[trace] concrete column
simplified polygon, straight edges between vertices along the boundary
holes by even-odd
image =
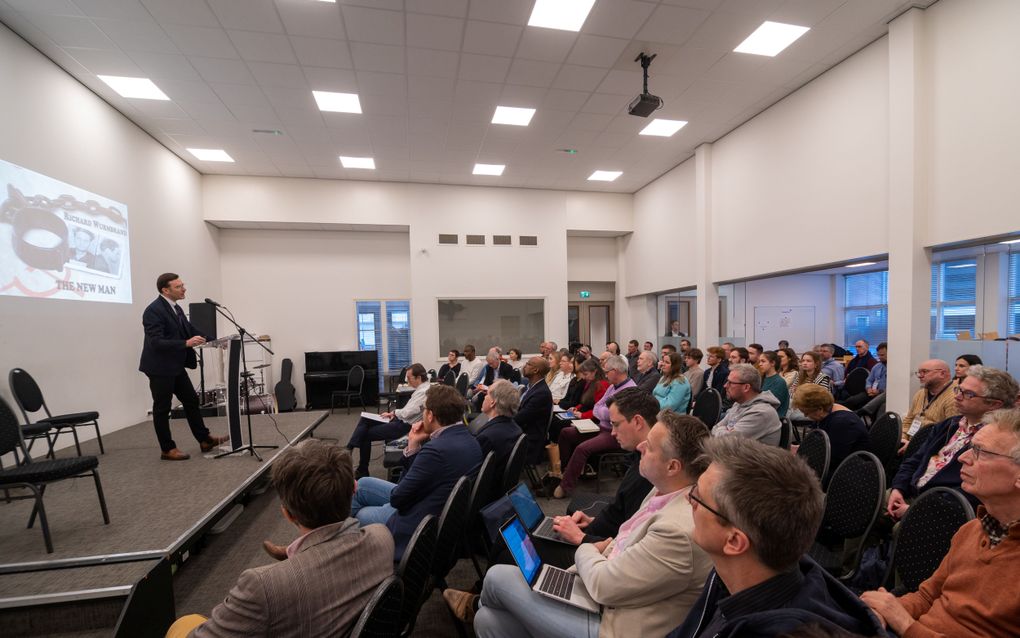
[[[929,357],[930,341],[930,319],[931,251],[925,248],[927,238],[929,161],[930,155],[930,117],[929,108],[930,82],[924,46],[925,12],[914,8],[897,17],[889,26],[889,154],[890,163],[888,221],[889,252],[888,327],[889,354],[887,396],[887,409],[903,414],[908,410],[910,398],[919,385],[913,372],[918,364]]]
[[[711,247],[712,233],[712,200],[711,193],[712,185],[711,164],[712,144],[702,144],[696,149],[695,160],[696,202],[696,216],[695,233],[693,240],[696,247],[697,327],[696,345],[704,351],[705,347],[719,344],[719,300],[718,289],[713,280],[711,259],[713,258]]]

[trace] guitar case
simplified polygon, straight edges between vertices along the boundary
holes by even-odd
[[[284,358],[281,365],[281,380],[275,385],[274,392],[276,402],[279,412],[291,412],[295,410],[297,404],[295,392],[295,389],[291,382],[293,367],[292,359]]]

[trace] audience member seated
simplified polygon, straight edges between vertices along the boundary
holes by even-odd
[[[459,376],[461,369],[461,365],[458,360],[459,354],[457,350],[449,350],[447,357],[447,362],[442,365],[438,371],[437,378],[441,381],[445,378],[448,373],[452,371],[455,377]]]
[[[681,371],[681,356],[674,352],[664,356],[660,365],[661,377],[658,383],[653,387],[652,394],[657,400],[661,409],[668,409],[682,414],[686,412],[691,400],[691,385]]]
[[[814,422],[816,428],[826,432],[829,438],[831,449],[829,468],[827,476],[823,477],[823,485],[827,484],[828,479],[847,456],[858,451],[867,451],[870,443],[868,429],[858,415],[839,404],[835,404],[832,394],[817,384],[806,384],[797,389],[794,399],[794,406],[801,411],[806,419]]]
[[[621,351],[620,352],[620,347],[618,343],[614,341],[606,342],[605,350],[609,352],[613,355],[620,355]]]
[[[483,360],[476,357],[476,351],[473,345],[469,344],[464,346],[463,353],[463,360],[461,363],[461,373],[466,374],[470,384],[477,379],[482,368],[486,364]]]
[[[694,509],[694,542],[707,552],[715,565],[702,593],[682,625],[669,634],[670,638],[774,636],[810,623],[869,636],[884,635],[880,622],[854,594],[810,559],[803,556],[813,542],[823,514],[824,500],[817,478],[803,460],[783,450],[738,437],[713,438],[704,444],[710,464],[689,494]]]
[[[719,346],[723,349],[724,355],[723,359],[728,362],[730,352],[736,347],[734,343],[728,341],[723,343]]]
[[[391,420],[387,423],[364,417],[360,418],[346,446],[349,451],[359,449],[359,459],[355,474],[356,478],[368,476],[372,442],[381,440],[390,441],[404,436],[411,430],[411,425],[421,419],[427,393],[430,387],[426,370],[422,364],[414,363],[406,371],[406,382],[414,390],[404,407],[378,415]]]
[[[705,386],[705,380],[704,371],[700,365],[703,358],[703,354],[701,350],[696,348],[692,348],[683,356],[685,365],[684,374],[691,387],[692,402],[698,396]]]
[[[504,467],[514,445],[522,433],[521,429],[513,419],[519,409],[520,401],[520,392],[509,381],[500,379],[493,383],[489,388],[482,403],[482,412],[489,419],[474,433],[481,450],[483,459],[490,451],[494,453],[494,463],[499,467]]]
[[[642,345],[642,349],[645,351],[649,351],[649,352],[654,350],[654,343],[650,341],[645,341]]]
[[[593,420],[597,421],[600,429],[598,433],[587,435],[580,434],[574,426],[565,427],[559,434],[560,461],[565,464],[561,483],[554,491],[554,498],[563,498],[572,492],[591,454],[619,450],[619,445],[611,433],[609,402],[616,393],[627,388],[635,387],[633,380],[627,377],[627,360],[621,356],[613,356],[606,361],[605,370],[609,385],[602,397],[593,408]],[[657,402],[648,394],[653,403],[657,406]]]
[[[904,459],[891,483],[892,489],[887,502],[887,513],[898,520],[905,514],[911,501],[929,488],[944,487],[959,489],[961,468],[959,457],[968,449],[975,433],[982,427],[986,414],[996,409],[1012,406],[1018,393],[1018,383],[1006,372],[982,366],[971,366],[964,381],[959,385],[953,385],[957,415],[936,424],[924,443],[911,456]]]
[[[351,512],[362,524],[385,523],[393,536],[395,546],[394,561],[400,561],[407,544],[421,520],[428,514],[439,516],[453,487],[462,476],[474,476],[482,461],[481,447],[463,423],[465,400],[453,386],[435,385],[430,388],[427,395],[422,420],[412,426],[402,461],[404,469],[400,482],[395,484],[373,477],[359,478]]]
[[[680,354],[683,355],[687,353],[691,349],[692,345],[690,340],[686,338],[680,339]]]
[[[777,344],[777,350],[782,350],[790,347],[789,341],[785,340],[779,340]]]
[[[300,536],[288,546],[280,549],[282,562],[244,570],[224,601],[214,609],[209,619],[196,615],[182,617],[170,629],[166,636],[218,637],[329,636],[346,633],[353,625],[378,584],[393,573],[394,540],[382,524],[359,527],[357,519],[350,518],[352,497],[355,486],[350,454],[338,446],[311,439],[282,451],[271,466],[272,483],[280,498],[282,516],[297,527]]]
[[[765,351],[760,354],[757,365],[762,377],[762,391],[771,392],[779,402],[777,409],[778,416],[783,419],[787,414],[790,402],[789,390],[785,381],[778,371],[779,363],[779,355],[773,351]]]
[[[635,339],[628,342],[626,355],[625,355],[628,362],[628,376],[634,378],[639,374],[637,366],[640,351],[639,344]]]
[[[799,375],[799,359],[794,350],[788,347],[783,347],[776,351],[780,359],[779,371],[792,395],[793,388],[792,387],[796,381]]]
[[[721,397],[725,398],[725,385],[729,370],[729,365],[727,359],[727,354],[723,347],[709,347],[707,350],[707,360],[708,370],[704,371],[704,388],[715,388],[719,393]]]
[[[726,384],[727,397],[732,401],[732,406],[723,417],[712,429],[712,436],[719,437],[734,435],[757,440],[769,445],[779,445],[781,433],[781,423],[776,409],[780,402],[768,391],[762,392],[760,374],[751,364],[739,364],[731,366]]]
[[[509,348],[507,356],[507,361],[515,371],[521,371],[525,363],[521,356],[523,356],[521,350],[517,348]]]
[[[548,383],[553,402],[558,404],[567,394],[569,388],[574,378],[574,361],[572,356],[568,353],[556,354],[558,359],[556,369],[552,379]]]
[[[743,347],[733,347],[728,353],[728,363],[731,368],[736,365],[748,363],[750,354],[748,349]]]
[[[817,353],[813,351],[807,351],[802,354],[800,358],[800,371],[798,375],[790,389],[791,394],[795,394],[797,387],[806,383],[813,383],[819,385],[832,392],[831,379],[827,374],[821,371],[821,356]]]
[[[491,348],[486,355],[485,364],[470,383],[469,388],[473,393],[472,400],[475,411],[479,410],[484,395],[489,385],[499,379],[510,379],[514,372],[510,364],[503,361],[497,348]]]
[[[526,462],[530,464],[538,464],[544,455],[553,403],[551,394],[545,379],[549,369],[548,361],[539,355],[529,358],[522,371],[523,376],[528,380],[528,386],[521,397],[520,406],[514,420],[525,434],[527,438]]]
[[[867,378],[864,392],[847,398],[842,402],[848,409],[857,410],[876,401],[883,401],[886,387],[887,353],[887,344],[883,342],[877,346],[878,360],[871,368]],[[868,410],[874,414],[878,410]]]
[[[560,406],[573,412],[579,418],[588,419],[592,418],[595,405],[599,402],[609,386],[609,382],[605,379],[605,373],[598,360],[590,358],[578,366],[578,376],[582,384],[579,398],[576,404]]]
[[[979,356],[971,354],[963,354],[955,360],[955,371],[954,380],[958,385],[965,378],[967,370],[973,365],[982,365],[983,363]]]
[[[922,386],[913,396],[910,407],[902,422],[902,437],[905,443],[922,427],[943,421],[958,414],[955,397],[951,389],[953,383],[948,364],[943,360],[934,359],[923,362],[915,372]]]
[[[684,619],[700,593],[712,564],[703,550],[692,543],[693,511],[687,495],[706,464],[700,448],[708,430],[694,417],[682,416],[656,424],[640,447],[640,471],[653,485],[638,512],[622,525],[616,538],[579,546],[574,557],[576,573],[594,600],[604,607],[601,613],[591,613],[535,593],[521,576],[517,566],[494,565],[486,575],[474,621],[475,633],[481,638],[527,636],[557,638],[598,635],[602,637],[661,636]],[[457,615],[470,623],[476,597],[466,592],[443,592]]]
[[[883,589],[862,594],[862,599],[881,616],[889,628],[904,638],[935,638],[945,636],[1020,636],[1020,598],[1015,587],[1015,579],[1020,568],[1020,409],[996,410],[987,416],[988,423],[974,435],[970,449],[960,456],[962,489],[983,504],[977,508],[977,518],[963,525],[953,538],[949,551],[934,574],[920,585],[919,590],[897,598]]]
[[[547,357],[553,352],[557,350],[557,346],[555,342],[549,341],[542,341],[539,346],[539,352],[540,356]]]
[[[572,378],[563,396],[557,404],[561,409],[568,410],[578,405],[585,386],[585,382],[580,375],[580,366],[587,360],[579,354],[575,354],[571,360]]]
[[[657,367],[658,363],[656,356],[651,351],[642,351],[638,357],[637,361],[637,375],[633,379],[636,386],[647,392],[652,393],[661,376]]]
[[[748,363],[755,365],[758,363],[760,356],[764,350],[764,348],[761,344],[755,343],[747,345],[748,357]]]
[[[854,345],[856,354],[845,366],[846,375],[858,368],[864,368],[870,371],[878,362],[870,351],[870,343],[863,339],[858,339]]]
[[[821,344],[819,347],[819,353],[821,357],[821,370],[831,378],[833,389],[841,389],[845,380],[846,369],[842,361],[834,360],[835,347],[831,344]]]

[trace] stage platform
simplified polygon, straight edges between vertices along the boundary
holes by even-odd
[[[172,566],[186,560],[193,545],[238,503],[263,482],[274,458],[284,447],[305,438],[327,417],[327,412],[296,412],[281,415],[252,415],[253,435],[256,445],[279,445],[277,449],[259,449],[263,463],[246,452],[215,459],[216,450],[203,456],[184,421],[172,421],[172,432],[180,448],[191,455],[191,460],[175,462],[161,461],[151,420],[103,436],[106,455],[100,455],[94,440],[82,444],[84,454],[96,454],[111,521],[104,526],[93,482],[90,477],[53,484],[46,490],[45,501],[55,552],[47,555],[38,521],[33,529],[25,528],[33,504],[28,500],[0,503],[4,513],[0,520],[0,607],[13,607],[17,601],[36,596],[55,596],[63,592],[107,589],[136,581],[152,567],[152,562],[132,559],[167,557]],[[226,434],[226,417],[204,419],[213,434]],[[58,451],[58,457],[74,455],[74,447]],[[84,567],[74,565],[97,562],[102,564]],[[34,451],[42,455],[39,444]]]

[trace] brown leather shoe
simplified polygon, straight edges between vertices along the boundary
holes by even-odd
[[[200,443],[201,452],[205,453],[210,451],[229,440],[229,436],[218,436],[210,435],[206,440]]]
[[[450,589],[443,590],[443,597],[454,616],[466,624],[471,625],[473,622],[476,610],[476,602],[479,596],[465,591]]]
[[[178,461],[188,460],[190,458],[189,454],[183,452],[177,448],[174,448],[166,452],[161,453],[161,460]]]
[[[262,545],[265,552],[270,556],[279,561],[285,560],[287,557],[287,546],[275,544],[268,540],[264,540]]]

